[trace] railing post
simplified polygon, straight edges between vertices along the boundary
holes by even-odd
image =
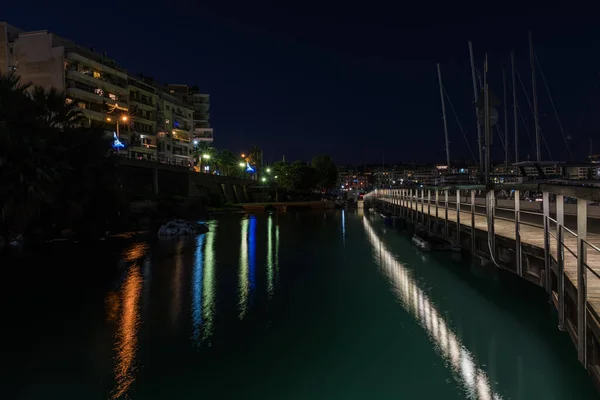
[[[456,244],[460,246],[460,231],[461,227],[460,226],[460,189],[456,189],[456,211],[457,215],[456,219],[457,227]]]
[[[551,281],[550,254],[550,237],[549,233],[550,229],[549,222],[549,193],[545,191],[543,193],[543,207],[544,229],[544,249],[545,271],[545,284],[547,293],[550,295],[552,294]]]
[[[445,189],[445,194],[444,201],[445,205],[444,209],[445,213],[445,237],[447,240],[448,236],[448,189]]]
[[[406,189],[402,189],[401,192],[401,214],[405,219],[407,214],[406,205]]]
[[[409,203],[408,201],[409,207],[409,217],[412,222],[413,219],[413,211],[412,207],[413,199],[413,189],[409,189]]]
[[[515,249],[516,269],[518,275],[523,277],[522,260],[522,252],[520,232],[520,192],[518,189],[514,191],[514,208],[515,230],[515,241],[516,245]]]
[[[476,246],[476,240],[475,219],[475,201],[476,203],[475,194],[475,190],[471,190],[471,244],[471,254],[473,255],[475,254]]]
[[[563,195],[556,194],[556,242],[557,254],[556,258],[557,266],[557,284],[558,306],[558,312],[559,322],[558,326],[559,330],[565,330],[564,318],[565,300],[564,269],[564,260],[563,237],[564,233],[563,229],[564,221],[564,199]]]
[[[430,233],[431,229],[431,190],[429,189],[427,189],[427,211],[428,211],[427,215],[427,219],[428,223],[427,224],[428,230]]]
[[[424,207],[424,203],[425,189],[421,189],[421,222],[424,226],[425,222]]]
[[[587,239],[587,201],[583,199],[577,199],[577,241],[578,245],[577,260],[577,307],[578,357],[583,366],[587,369],[587,301],[587,248],[585,240]]]
[[[495,233],[494,225],[495,213],[495,192],[493,188],[487,190],[486,195],[486,214],[488,230],[488,244],[490,255],[495,262],[496,259]]]
[[[436,216],[435,224],[435,228],[434,232],[437,234],[439,230],[439,191],[437,188],[435,191],[435,218]]]

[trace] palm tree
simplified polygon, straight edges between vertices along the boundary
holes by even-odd
[[[101,128],[87,128],[82,125],[82,117],[72,104],[67,104],[65,95],[55,90],[46,91],[42,88],[23,85],[15,75],[0,75],[0,229],[23,233],[43,208],[51,210],[53,219],[62,223],[65,211],[75,209],[88,210],[90,216],[99,215],[107,208],[108,202],[99,202],[100,198],[112,195],[117,185],[114,172],[115,161],[107,157],[110,139],[105,136]]]
[[[216,152],[214,148],[209,143],[204,141],[200,141],[194,148],[193,155],[194,159],[198,160],[198,165],[200,169],[200,172],[203,172],[203,159],[209,160],[213,158]]]
[[[237,175],[237,171],[239,171],[239,159],[231,150],[223,149],[218,152],[218,158],[221,169],[222,174],[230,176]]]

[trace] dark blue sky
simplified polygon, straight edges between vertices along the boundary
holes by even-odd
[[[467,40],[473,40],[478,64],[482,68],[484,51],[489,53],[490,83],[498,96],[502,95],[501,68],[508,65],[511,48],[517,52],[517,67],[529,91],[530,85],[527,33],[532,28],[538,57],[574,152],[579,159],[587,155],[591,133],[600,138],[598,114],[591,110],[600,106],[600,87],[588,101],[600,70],[600,27],[591,10],[548,9],[528,10],[521,7],[510,9],[507,3],[495,4],[492,10],[477,14],[454,2],[443,8],[432,2],[408,6],[403,2],[300,2],[222,1],[210,3],[172,0],[168,2],[84,2],[12,1],[1,17],[13,24],[28,30],[46,29],[106,53],[134,73],[142,71],[164,82],[195,84],[211,95],[211,114],[216,146],[243,152],[255,143],[263,147],[266,159],[308,159],[317,153],[330,153],[338,162],[380,162],[384,153],[387,162],[418,160],[442,162],[445,158],[436,62],[442,63],[444,82],[473,150],[477,151]],[[566,159],[565,144],[553,114],[539,71],[538,86],[543,131],[553,159]],[[452,160],[471,158],[463,136],[448,105]],[[521,125],[521,158],[536,154]],[[518,91],[520,104],[528,120],[532,117],[522,91]],[[494,152],[499,160],[504,156],[496,137]],[[511,112],[510,146],[512,155],[512,116]],[[600,154],[600,140],[596,140],[596,148]],[[479,1],[477,11],[485,6]]]

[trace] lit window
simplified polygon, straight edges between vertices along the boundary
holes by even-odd
[[[103,96],[104,95],[104,91],[102,89],[98,88],[96,88],[95,90],[94,88],[94,93],[100,96]]]
[[[65,101],[67,105],[69,105],[73,103],[73,100],[69,98],[66,98]]]
[[[86,103],[82,102],[78,102],[77,105],[77,107],[84,109],[88,108],[87,107]]]
[[[117,96],[115,94],[109,93],[109,95],[108,95],[111,100],[117,101]]]
[[[101,75],[100,72],[94,71],[93,72],[93,77],[97,79],[100,79]]]

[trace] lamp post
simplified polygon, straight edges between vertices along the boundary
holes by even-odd
[[[120,141],[119,122],[121,121],[125,122],[128,120],[127,116],[124,115],[122,116],[116,120],[116,131],[117,139],[119,139]],[[106,120],[107,122],[111,122],[113,120],[109,117],[107,117]],[[117,155],[119,152],[119,148],[117,148]]]
[[[204,172],[203,164],[202,163],[202,159],[210,160],[210,155],[208,154],[202,154],[200,158],[200,168],[201,172]]]

